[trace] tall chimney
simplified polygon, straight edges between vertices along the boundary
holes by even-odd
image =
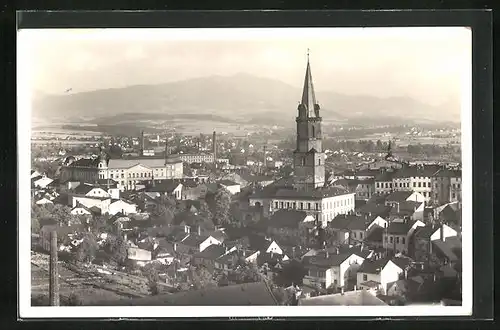
[[[166,165],[168,157],[169,157],[169,153],[168,140],[168,136],[166,133],[165,138],[165,165]]]
[[[264,171],[268,170],[267,169],[267,158],[266,151],[267,147],[265,144],[263,148],[264,156],[264,163],[263,161]]]
[[[212,145],[213,157],[214,164],[217,164],[217,143],[216,138],[217,140],[216,131],[213,131]]]
[[[59,295],[58,272],[58,260],[57,237],[57,232],[53,230],[50,234],[50,255],[49,272],[50,276],[49,283],[49,292],[50,306],[59,306]]]
[[[144,131],[141,131],[141,135],[140,148],[140,156],[143,156],[144,154]]]

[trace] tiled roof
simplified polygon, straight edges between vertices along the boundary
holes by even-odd
[[[404,257],[394,257],[390,260],[400,268],[404,270],[405,269],[411,264],[412,260],[408,258]]]
[[[127,169],[140,164],[140,165],[151,168],[165,168],[165,160],[162,156],[162,158],[148,158],[126,159],[110,159],[108,164],[108,168],[113,169]]]
[[[195,255],[196,258],[200,258],[212,260],[215,260],[220,257],[226,253],[226,248],[220,245],[214,244],[212,244],[206,248],[202,251],[196,254]]]
[[[205,240],[209,238],[209,236],[204,236],[206,235],[199,236],[196,234],[190,234],[182,240],[181,243],[188,246],[192,247],[196,247],[198,248],[200,244],[204,242]]]
[[[91,191],[91,190],[95,188],[94,186],[85,184],[80,184],[74,189],[74,193],[78,194],[85,195]]]
[[[411,191],[395,191],[386,196],[385,200],[389,202],[403,202],[405,201],[411,196],[413,192]]]
[[[427,225],[423,227],[417,227],[414,234],[416,238],[426,239],[430,239],[431,235],[436,231],[438,227],[434,227],[431,225]]]
[[[223,186],[232,186],[239,185],[239,184],[233,181],[229,180],[221,180],[217,181],[217,184],[219,184]]]
[[[433,174],[434,177],[458,177],[458,178],[462,177],[462,175],[461,170],[449,169],[440,169]]]
[[[378,182],[390,182],[392,181],[394,176],[395,176],[395,172],[391,171],[385,171],[383,172],[382,172],[375,177],[375,181]]]
[[[436,240],[431,242],[439,251],[451,261],[457,261],[460,259],[454,251],[453,246],[447,241],[449,240],[444,241],[444,242],[440,240]]]
[[[366,241],[369,242],[382,242],[384,230],[385,229],[377,225],[375,225],[373,229],[372,228],[366,238]]]
[[[383,268],[384,268],[388,261],[388,259],[384,258],[376,260],[365,260],[358,270],[358,272],[370,274],[379,274]]]
[[[347,216],[340,214],[342,215],[338,215],[328,223],[327,227],[334,229],[346,229],[350,222],[350,220]]]
[[[106,305],[123,306],[127,305],[132,306],[269,306],[278,304],[269,287],[265,282],[250,283],[234,285],[190,291],[185,291],[173,294],[164,294],[160,295],[134,299],[124,299],[116,301],[108,301],[98,302],[93,305],[101,306]]]
[[[409,231],[411,227],[411,224],[407,222],[393,222],[391,223],[390,223],[387,229],[387,233],[389,234],[398,235],[406,235]]]
[[[93,167],[97,168],[99,163],[99,158],[93,159],[82,158],[82,159],[77,160],[70,164],[69,166],[72,167]]]
[[[163,180],[159,183],[155,183],[153,187],[153,185],[149,186],[144,189],[145,192],[161,192],[172,193],[174,189],[176,189],[180,184],[180,182],[176,180],[168,179],[167,180]]]
[[[384,218],[385,218],[390,214],[391,206],[388,206],[369,202],[361,207],[356,211],[362,214],[370,214],[373,216],[380,216]]]
[[[297,229],[299,225],[307,216],[306,212],[297,210],[290,210],[280,209],[274,213],[268,223],[270,227],[279,228],[288,228]]]

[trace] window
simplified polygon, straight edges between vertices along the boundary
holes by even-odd
[[[458,189],[460,189],[460,183],[458,183],[457,186]]]
[[[405,244],[405,237],[402,237],[402,244]]]
[[[388,237],[386,236],[384,236],[384,240],[386,244],[388,241]]]
[[[399,237],[396,237],[395,240],[396,240],[396,244],[399,244]]]
[[[286,202],[287,208],[287,209],[290,208],[290,202]]]
[[[456,198],[456,194],[454,193],[452,193],[452,198]]]
[[[279,206],[278,202],[275,202],[275,208],[277,209]]]
[[[311,127],[312,137],[315,137],[315,132],[316,134],[315,129],[314,125],[313,124]]]
[[[421,186],[421,182],[418,182],[418,186],[420,189]]]
[[[311,210],[311,203],[308,203],[308,210]]]
[[[303,207],[303,202],[300,202],[300,208],[302,211]]]
[[[416,187],[416,182],[413,182],[413,187]]]
[[[379,182],[376,183],[376,188],[381,188],[379,186]]]
[[[363,232],[358,233],[360,234],[360,239],[363,239]]]
[[[393,243],[393,236],[390,236],[389,239],[390,243]]]
[[[293,202],[293,209],[296,209],[296,202]]]
[[[318,210],[319,210],[319,204],[317,203],[315,203],[315,209]]]
[[[121,173],[121,177],[123,180],[124,177],[124,173]]]
[[[318,165],[321,165],[321,159],[318,159]]]
[[[112,180],[113,178],[113,174],[111,172],[110,177]]]
[[[453,189],[457,188],[456,187],[456,185],[454,184],[452,184]]]
[[[280,202],[280,208],[283,208],[284,207],[284,203],[282,202]]]
[[[366,281],[368,280],[367,275],[368,274],[363,274],[363,281],[367,282]]]

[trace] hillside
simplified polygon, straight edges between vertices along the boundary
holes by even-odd
[[[198,116],[230,123],[234,122],[260,124],[282,124],[286,117],[293,126],[297,105],[301,95],[300,89],[276,80],[261,78],[245,74],[239,74],[231,76],[213,76],[155,85],[142,85],[62,95],[37,94],[33,101],[33,115],[37,118],[48,118],[87,119],[94,123],[109,124],[118,120],[128,120],[122,115],[129,112],[135,115],[129,119],[135,121],[137,114],[143,114],[152,121],[159,116],[180,116],[184,119],[198,120]],[[357,124],[370,123],[400,123],[414,120],[433,121],[459,121],[459,105],[448,103],[442,107],[433,107],[408,97],[380,98],[363,95],[344,95],[329,91],[318,90],[316,94],[322,109],[322,115],[325,122],[348,122]]]

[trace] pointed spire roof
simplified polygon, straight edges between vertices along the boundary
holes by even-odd
[[[306,109],[309,117],[316,117],[320,115],[315,109],[316,107],[319,111],[319,105],[317,104],[314,89],[309,59],[309,51],[308,49],[307,58],[307,64],[305,76],[302,96],[301,103]]]

